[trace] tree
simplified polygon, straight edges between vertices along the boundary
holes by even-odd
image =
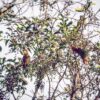
[[[1,81],[0,96],[1,100],[3,100],[8,94],[12,94],[14,100],[18,100],[25,94],[27,82],[24,77],[26,77],[32,81],[34,81],[33,87],[34,87],[32,99],[33,100],[37,98],[40,100],[45,100],[45,95],[47,100],[84,100],[88,100],[100,98],[100,90],[99,83],[100,79],[99,74],[100,76],[100,70],[99,66],[100,62],[99,57],[100,44],[99,37],[99,25],[100,25],[98,16],[99,10],[95,13],[92,8],[93,4],[91,1],[69,1],[71,0],[60,2],[62,1],[43,1],[41,0],[40,5],[43,9],[40,14],[40,17],[36,17],[28,18],[24,16],[20,16],[15,13],[14,7],[19,6],[20,10],[19,15],[23,11],[24,7],[20,4],[26,4],[26,0],[18,4],[16,0],[15,0],[10,3],[6,4],[0,11],[1,19],[1,23],[4,23],[6,26],[7,32],[1,31],[0,41],[5,43],[5,44],[9,49],[9,54],[13,53],[14,57],[7,59],[6,56],[0,58],[0,65],[1,71],[0,76],[1,78],[0,83]],[[38,95],[39,91],[43,91],[44,88],[47,88],[46,92],[41,96]],[[84,53],[88,59],[88,63],[86,64],[84,63],[83,59]],[[29,56],[31,58],[31,62],[29,59],[27,64],[26,62]],[[38,4],[39,0],[31,2]],[[95,42],[93,42],[96,37],[99,39]],[[75,6],[81,7],[75,9]],[[48,10],[55,11],[52,13]],[[22,60],[23,56],[26,59]],[[2,45],[1,48],[2,51]],[[35,82],[34,79],[32,79],[35,78]]]

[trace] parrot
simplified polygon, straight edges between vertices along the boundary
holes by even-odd
[[[88,64],[89,59],[87,55],[85,50],[81,48],[76,48],[78,47],[71,46],[71,48],[73,51],[74,52],[78,54],[81,58],[82,59],[84,64]]]
[[[24,49],[23,51],[23,55],[22,62],[23,68],[26,68],[27,66],[30,62],[30,57],[27,49]]]

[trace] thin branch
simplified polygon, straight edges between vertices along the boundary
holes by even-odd
[[[67,68],[66,66],[65,70],[62,75],[57,84],[53,93],[51,97],[51,100],[53,100],[55,94],[60,82],[61,82],[65,74]]]

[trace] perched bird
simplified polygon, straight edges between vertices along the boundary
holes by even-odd
[[[82,58],[84,64],[88,64],[89,59],[85,50],[83,49],[72,46],[71,45],[71,49],[76,53]]]
[[[22,60],[23,68],[26,68],[29,63],[30,63],[30,57],[27,49],[24,49],[23,52],[23,56]]]

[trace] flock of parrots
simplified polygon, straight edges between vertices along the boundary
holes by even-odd
[[[70,46],[73,52],[74,53],[78,54],[82,60],[85,65],[86,63],[86,66],[89,62],[89,59],[87,54],[85,50],[81,48],[73,46],[72,44],[71,46]],[[30,64],[30,56],[28,50],[29,49],[24,48],[23,53],[22,64],[24,68],[29,64]]]

